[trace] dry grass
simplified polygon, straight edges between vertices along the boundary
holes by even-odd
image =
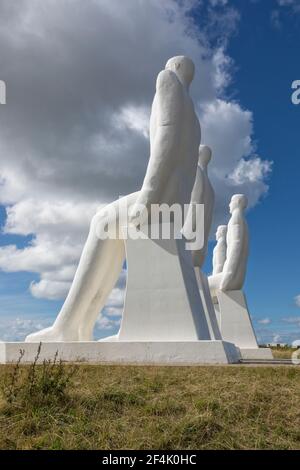
[[[220,367],[155,367],[79,365],[60,401],[52,399],[46,401],[28,398],[22,402],[10,403],[2,396],[0,406],[0,448],[5,449],[220,449],[300,449],[300,367],[246,367],[242,366]],[[4,380],[12,366],[0,366],[0,383]],[[26,380],[26,366],[22,366],[22,380]]]
[[[288,347],[281,348],[275,347],[271,347],[274,358],[285,359],[290,359],[292,358],[292,354],[296,351],[295,349]],[[300,356],[300,352],[298,350],[299,354],[299,358]]]

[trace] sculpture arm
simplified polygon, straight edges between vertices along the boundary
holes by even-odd
[[[159,203],[163,192],[168,184],[168,179],[176,163],[176,155],[178,151],[178,146],[183,113],[183,88],[175,74],[168,70],[164,70],[158,75],[155,102],[155,111],[156,126],[151,147],[151,153],[146,173],[137,203],[146,206],[148,209],[152,203]]]

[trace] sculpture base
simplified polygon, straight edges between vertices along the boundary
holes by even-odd
[[[217,304],[215,304],[216,315],[218,320],[222,338],[226,341],[231,342],[241,349],[248,350],[253,349],[258,351],[258,345],[244,293],[240,290],[236,290],[234,291],[225,291],[227,292],[218,291],[217,296]]]
[[[272,352],[270,348],[250,348],[248,349],[244,348],[240,348],[241,358],[241,359],[248,360],[270,360],[274,359]]]
[[[201,341],[179,342],[144,342],[108,341],[106,342],[69,342],[43,343],[41,349],[38,362],[45,360],[53,360],[56,352],[58,352],[58,359],[68,362],[104,363],[131,364],[151,364],[174,365],[221,364],[238,363],[240,359],[240,354],[238,349],[231,343],[223,341]],[[20,350],[24,350],[24,355],[22,359],[22,363],[30,363],[36,358],[39,343],[12,342],[2,342],[0,345],[0,363],[4,364],[17,362],[20,356]]]

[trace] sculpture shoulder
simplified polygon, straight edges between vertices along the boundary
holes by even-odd
[[[170,70],[162,70],[158,75],[156,84],[156,88],[157,92],[167,93],[174,92],[179,94],[182,93],[182,89],[183,89],[182,85],[177,77],[175,73]]]
[[[178,125],[181,123],[183,106],[184,101],[183,96],[183,87],[175,73],[169,70],[164,70],[158,74],[156,89],[156,98],[155,98],[157,118],[157,125],[162,126],[167,126]]]

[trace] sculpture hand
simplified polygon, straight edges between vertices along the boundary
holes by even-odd
[[[132,224],[137,227],[143,224],[147,220],[148,212],[147,207],[143,204],[139,203],[135,203],[131,208],[130,207],[128,220],[130,224]]]
[[[220,290],[223,291],[229,290],[230,283],[232,278],[232,272],[227,272],[224,276],[221,282],[220,286]]]

